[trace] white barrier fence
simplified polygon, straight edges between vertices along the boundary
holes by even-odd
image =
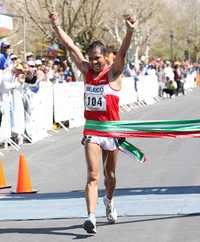
[[[147,104],[153,104],[155,101],[155,97],[158,97],[158,83],[157,76],[155,75],[144,75],[146,76],[141,76],[139,77],[138,86],[138,99],[139,101],[143,101]]]
[[[53,128],[53,121],[58,122],[69,121],[69,127],[83,126],[84,120],[84,105],[83,101],[84,87],[83,82],[60,83],[54,84],[47,82],[40,82],[38,87],[34,87],[27,85],[25,86],[21,100],[16,92],[12,92],[7,100],[4,104],[2,122],[0,129],[0,142],[10,142],[11,132],[12,131],[28,135],[33,143],[42,139],[48,135],[47,131]],[[145,76],[140,76],[137,82],[132,78],[124,78],[120,95],[120,105],[121,107],[138,102],[143,102],[146,104],[153,104],[158,96],[158,81],[156,75],[143,75]],[[185,89],[190,89],[195,87],[195,73],[188,75],[185,82]],[[18,117],[24,118],[24,121]],[[137,92],[136,89],[136,84],[137,86]]]
[[[83,102],[84,98],[83,93],[84,95],[84,86],[83,82],[73,82],[69,83],[59,83],[54,85],[54,118],[55,122],[59,122],[69,120],[71,127],[74,126],[80,126],[84,121],[84,104]]]

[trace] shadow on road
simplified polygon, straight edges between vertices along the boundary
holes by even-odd
[[[82,229],[82,225],[70,225],[72,226],[60,227],[47,227],[31,228],[33,227],[25,228],[20,227],[16,228],[0,228],[0,234],[19,234],[23,234],[52,235],[65,236],[69,236],[73,237],[73,239],[77,240],[86,239],[95,235],[85,234],[73,232],[68,232],[68,230],[71,230]],[[125,221],[118,222],[116,225],[117,225],[146,222],[156,221],[167,220],[175,219],[180,218],[178,219],[189,217],[200,216],[200,214],[193,214],[189,215],[184,215],[164,216],[154,216],[153,218],[148,216],[137,216],[132,217],[127,216]],[[105,222],[97,222],[97,227],[111,226],[115,226],[114,224],[110,224],[110,225]],[[126,220],[129,219],[130,217],[130,220]]]
[[[194,213],[196,214],[179,215],[169,215],[159,216],[155,215],[155,216],[150,215],[146,216],[142,215],[143,216],[135,216],[134,215],[134,220],[132,219],[133,217],[133,216],[126,216],[126,221],[122,221],[117,223],[118,224],[124,224],[137,223],[144,222],[155,221],[168,220],[175,219],[179,218],[179,219],[183,218],[196,217],[198,216],[199,218],[200,214],[198,213]],[[97,222],[97,226],[99,227],[106,226],[115,226],[115,224],[109,224],[105,222]],[[127,218],[130,218],[131,220],[127,220]],[[140,218],[142,217],[142,219]]]
[[[140,195],[152,195],[152,194],[156,195],[177,194],[175,195],[182,194],[200,194],[200,186],[172,186],[168,187],[148,187],[126,188],[120,188],[116,189],[115,196],[124,196],[131,195],[135,196]],[[84,198],[84,191],[78,190],[80,191],[73,191],[57,193],[50,193],[18,194],[6,193],[0,192],[0,200],[30,200],[35,199],[39,200],[58,199]],[[105,192],[105,190],[101,189],[103,190],[99,190],[99,195],[100,197],[104,196]]]
[[[79,229],[82,228],[82,225],[71,225],[73,226],[59,227],[49,227],[31,228],[20,228],[22,227],[16,228],[10,228],[0,229],[0,234],[16,234],[14,233],[21,234],[35,234],[40,235],[38,234],[47,235],[52,235],[69,236],[73,236],[74,238],[72,239],[78,239],[76,240],[82,239],[86,239],[89,237],[94,236],[90,234],[81,234],[70,232],[66,232],[69,230]]]

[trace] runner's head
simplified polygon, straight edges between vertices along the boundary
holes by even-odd
[[[97,73],[101,72],[102,68],[107,65],[106,58],[107,50],[103,43],[99,41],[95,41],[88,47],[87,52],[89,60],[91,67],[95,73]]]

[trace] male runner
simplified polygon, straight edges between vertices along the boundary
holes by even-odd
[[[50,14],[50,19],[53,27],[59,38],[70,53],[71,57],[84,76],[85,80],[85,89],[84,98],[85,110],[84,115],[86,120],[108,121],[120,119],[119,114],[119,92],[121,88],[121,76],[124,66],[126,53],[130,45],[134,29],[136,25],[136,20],[129,16],[126,16],[126,23],[127,31],[121,46],[112,65],[108,65],[106,58],[107,51],[104,45],[99,41],[94,42],[87,48],[88,61],[83,55],[80,49],[74,43],[68,34],[63,31],[59,24],[57,13]],[[113,195],[116,184],[115,172],[117,159],[118,149],[115,138],[101,137],[95,136],[95,132],[94,135],[90,136],[85,135],[83,142],[85,149],[85,156],[87,164],[86,200],[88,216],[83,225],[84,229],[89,233],[96,233],[96,221],[95,212],[97,204],[98,194],[98,186],[100,169],[99,165],[102,153],[103,153],[103,157],[106,194],[104,198],[104,203],[106,207],[106,215],[109,223],[115,223],[117,220],[117,213],[113,201]]]

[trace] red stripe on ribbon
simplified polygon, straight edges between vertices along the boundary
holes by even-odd
[[[139,131],[135,132],[109,132],[93,130],[88,129],[84,129],[83,134],[86,135],[92,135],[106,137],[117,137],[115,138],[124,137],[129,138],[133,137],[142,138],[200,138],[200,131],[183,131],[165,132],[143,132]]]

